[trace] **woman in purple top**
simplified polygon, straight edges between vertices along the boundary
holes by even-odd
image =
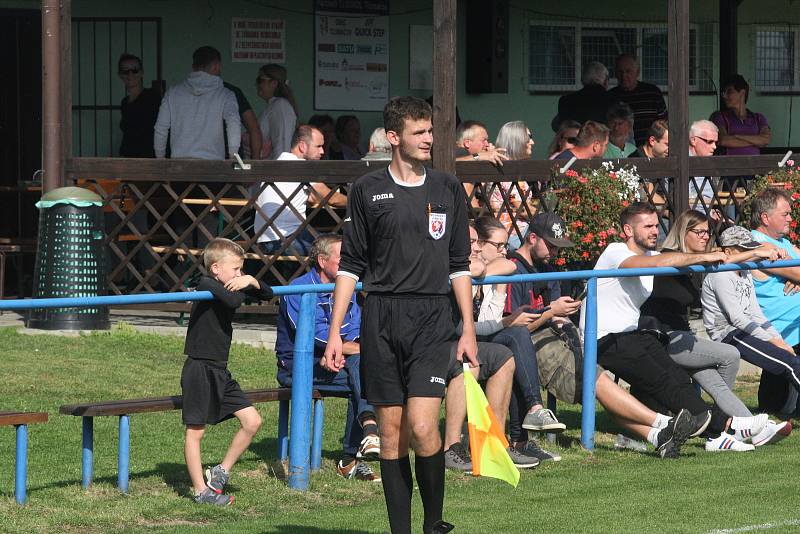
[[[749,93],[749,85],[741,75],[735,74],[726,79],[722,85],[722,95],[726,108],[711,115],[710,120],[716,124],[719,129],[719,138],[718,145],[723,155],[759,155],[762,147],[768,145],[771,139],[771,131],[766,119],[762,114],[753,112],[745,107]]]

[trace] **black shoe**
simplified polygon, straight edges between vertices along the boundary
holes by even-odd
[[[708,426],[711,420],[712,415],[710,411],[704,411],[699,414],[692,416],[692,429],[690,437],[694,437],[698,436],[704,432]]]
[[[694,418],[688,410],[682,409],[677,416],[670,419],[668,426],[661,430],[657,436],[657,451],[662,458],[678,458],[680,454],[680,448],[691,435],[696,428],[697,423]]]
[[[424,531],[424,534],[445,534],[450,532],[455,529],[454,525],[449,523],[442,520],[440,520],[434,524],[432,528]]]

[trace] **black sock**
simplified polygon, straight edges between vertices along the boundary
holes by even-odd
[[[343,466],[346,466],[356,460],[356,457],[352,455],[345,453],[342,454],[341,461]]]
[[[377,424],[371,423],[362,426],[363,434],[365,436],[372,434],[377,435],[378,433],[378,428]]]
[[[406,456],[395,460],[380,459],[381,476],[389,519],[392,534],[411,534],[411,499],[413,484],[409,457]]]
[[[429,532],[434,525],[442,519],[444,495],[445,470],[444,463],[444,454],[441,450],[432,456],[428,457],[415,456],[415,468],[416,480],[419,488],[424,510],[423,532]]]

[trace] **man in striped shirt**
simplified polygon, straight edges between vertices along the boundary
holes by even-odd
[[[609,96],[614,100],[628,104],[634,110],[634,136],[636,146],[640,146],[646,142],[648,129],[655,120],[667,118],[667,111],[663,96],[659,88],[655,85],[639,81],[640,69],[637,58],[629,54],[622,54],[616,59],[615,68],[615,75],[618,81],[618,86],[608,91]]]

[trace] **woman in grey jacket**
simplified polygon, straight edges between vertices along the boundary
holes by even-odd
[[[757,301],[750,271],[709,273],[703,284],[701,297],[704,325],[711,339],[732,345],[738,349],[743,359],[763,369],[761,390],[764,386],[764,377],[767,373],[784,377],[796,390],[800,390],[800,360],[764,315]],[[750,261],[785,259],[786,253],[781,249],[755,242],[745,228],[734,226],[724,231],[721,236],[721,243],[726,254],[736,263]],[[787,436],[790,429],[782,428]]]

